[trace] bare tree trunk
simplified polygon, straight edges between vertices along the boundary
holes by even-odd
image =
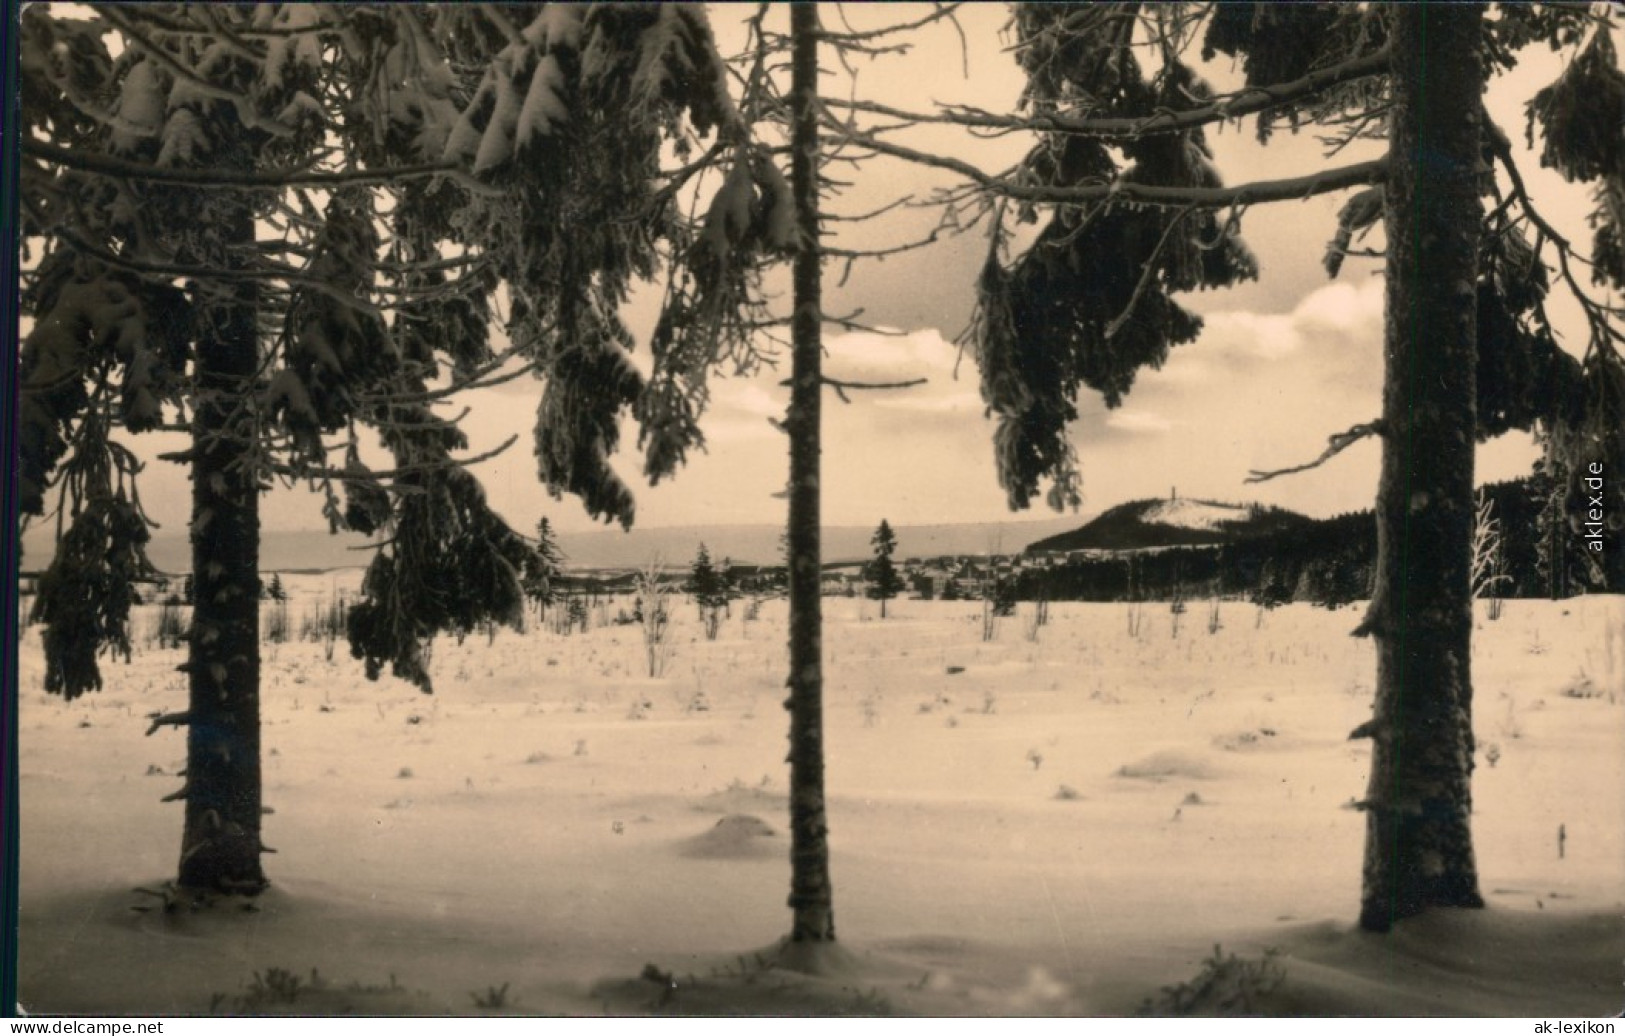
[[[193,509],[191,522],[195,603],[189,657],[190,695],[185,819],[178,882],[181,888],[253,894],[267,885],[260,862],[261,793],[259,691],[258,485],[251,454],[255,438],[251,409],[243,404],[253,393],[258,364],[257,291],[250,280],[199,290],[216,294],[200,298],[192,452]],[[227,269],[242,266],[255,241],[253,209],[247,199],[223,193],[218,204],[230,207],[212,258]],[[248,142],[240,137],[239,153],[223,156],[227,164],[253,169],[254,157]]]
[[[792,941],[833,941],[835,932],[828,854],[822,713],[820,492],[821,416],[821,253],[819,209],[817,99],[818,94],[817,9],[811,2],[792,5],[792,188],[797,211],[798,245],[793,267],[792,392],[787,424],[790,443],[788,546],[789,550],[790,666],[788,709],[790,713],[790,789]]]
[[[1368,811],[1360,925],[1381,932],[1394,922],[1435,906],[1482,907],[1470,832],[1472,751],[1470,664],[1476,337],[1475,288],[1481,223],[1479,106],[1484,73],[1480,57],[1481,6],[1435,3],[1395,6],[1392,68],[1394,105],[1387,206],[1387,275],[1382,468],[1376,508],[1379,538],[1378,571],[1372,606],[1361,630],[1375,635],[1378,653],[1378,682],[1371,734],[1374,744],[1366,804]]]

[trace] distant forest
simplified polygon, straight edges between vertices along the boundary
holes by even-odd
[[[1333,608],[1369,597],[1378,553],[1375,514],[1367,510],[1320,520],[1272,523],[1220,544],[1170,546],[1072,558],[1062,565],[1024,570],[1016,578],[1017,596],[1023,600],[1169,600],[1210,597],[1240,597],[1272,605],[1302,600]],[[1552,512],[1551,493],[1537,477],[1494,484],[1483,488],[1500,535],[1491,565],[1502,578],[1489,596],[1508,598],[1561,598],[1588,592],[1625,592],[1625,556],[1616,550],[1600,555],[1586,551],[1582,537]]]

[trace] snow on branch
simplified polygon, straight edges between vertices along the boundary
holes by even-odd
[[[1484,138],[1489,149],[1505,170],[1512,187],[1511,197],[1540,234],[1535,247],[1537,254],[1548,240],[1555,247],[1559,273],[1572,296],[1581,307],[1591,332],[1591,349],[1606,341],[1625,343],[1625,333],[1620,330],[1614,319],[1621,310],[1598,302],[1580,285],[1571,268],[1571,259],[1586,261],[1574,251],[1568,239],[1554,228],[1536,209],[1520,170],[1515,161],[1510,139],[1492,119],[1486,109],[1481,108],[1480,115],[1485,127]]]
[[[826,105],[899,119],[909,123],[946,123],[970,128],[1006,132],[1026,131],[1113,138],[1177,133],[1219,122],[1241,118],[1314,97],[1330,87],[1387,72],[1389,56],[1386,48],[1310,73],[1296,80],[1268,86],[1251,86],[1202,106],[1181,110],[1163,109],[1149,116],[1104,118],[1047,113],[1011,117],[964,106],[945,106],[937,113],[920,113],[855,99],[825,98]]]
[[[826,117],[826,125],[856,144],[879,154],[957,174],[992,195],[1013,200],[1039,203],[1072,204],[1115,200],[1135,204],[1211,209],[1307,198],[1365,184],[1380,183],[1386,178],[1387,159],[1372,160],[1293,178],[1253,182],[1224,187],[1182,187],[1147,184],[1124,180],[1077,186],[1057,186],[1021,181],[990,174],[970,163],[880,140],[835,119]]]
[[[349,469],[271,463],[266,466],[272,473],[292,478],[320,478],[346,482],[360,481],[367,482],[391,480],[411,475],[444,470],[448,467],[467,468],[494,458],[505,452],[517,442],[519,435],[513,435],[494,449],[466,458],[439,460],[433,462],[401,466],[391,470],[359,472]]]
[[[189,187],[286,189],[296,187],[388,186],[404,180],[438,176],[453,176],[461,184],[474,181],[464,176],[454,163],[443,162],[379,169],[320,171],[304,167],[249,172],[222,168],[170,168],[57,146],[25,136],[20,142],[20,150],[25,155],[88,174]],[[490,188],[478,184],[487,193]]]
[[[877,29],[860,31],[852,29],[849,23],[845,32],[837,32],[821,28],[816,35],[820,40],[840,44],[854,43],[883,38],[912,31],[945,19],[954,19],[963,2],[933,4],[933,12],[913,21],[888,25]],[[845,22],[845,11],[839,11],[840,15]]]
[[[276,120],[263,116],[255,110],[252,100],[244,94],[213,84],[161,46],[148,39],[143,32],[127,19],[120,5],[104,4],[96,6],[97,13],[111,24],[131,43],[200,95],[232,104],[244,126],[262,130],[278,137],[291,137],[297,132],[294,128]]]

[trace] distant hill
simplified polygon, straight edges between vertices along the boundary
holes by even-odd
[[[1334,607],[1370,596],[1377,553],[1376,519],[1370,509],[1317,520],[1286,511],[1197,501],[1136,501],[1110,510],[1078,530],[1034,543],[1029,552],[1088,551],[1057,564],[1022,571],[1016,591],[1022,599],[1107,601],[1221,596],[1261,598],[1278,603],[1300,599]],[[1625,574],[1598,564],[1582,547],[1581,539],[1559,524],[1555,543],[1542,543],[1540,515],[1553,491],[1527,478],[1482,486],[1501,534],[1498,562],[1505,581],[1498,590],[1502,597],[1567,596],[1581,592],[1620,592],[1625,589]],[[1556,563],[1542,555],[1555,550]]]
[[[686,567],[703,541],[716,561],[725,557],[737,564],[773,565],[779,563],[781,527],[773,525],[718,525],[565,533],[557,536],[569,568],[624,569],[640,567],[658,556],[667,567]],[[1032,521],[904,526],[894,526],[898,541],[897,558],[1018,552],[1031,537],[1051,535],[1070,526],[1076,518],[1051,518]],[[266,533],[261,537],[261,571],[314,571],[367,566],[373,557],[366,537],[353,534],[331,535],[324,531]],[[827,526],[823,530],[823,553],[826,564],[867,560],[873,553],[869,542],[875,527]],[[158,534],[149,544],[149,556],[160,571],[173,574],[191,570],[191,554],[187,537]],[[24,540],[23,571],[43,570],[53,554],[52,527],[33,527]]]
[[[1083,550],[1127,550],[1179,546],[1218,545],[1277,535],[1312,525],[1314,520],[1293,511],[1254,504],[1234,504],[1196,499],[1142,499],[1113,507],[1079,528],[1033,542],[1027,548],[1027,553],[1060,553]]]

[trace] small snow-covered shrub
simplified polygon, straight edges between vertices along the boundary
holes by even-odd
[[[1223,955],[1220,945],[1215,944],[1212,956],[1205,960],[1199,973],[1189,981],[1165,987],[1155,996],[1145,999],[1137,1014],[1151,1017],[1210,1016],[1245,1016],[1258,1012],[1265,998],[1279,988],[1285,977],[1284,969],[1277,960],[1278,951],[1272,948],[1266,950],[1259,960],[1247,960],[1233,954]]]
[[[653,679],[662,676],[674,648],[670,638],[670,618],[667,598],[670,592],[661,582],[659,558],[651,561],[636,577],[636,583],[648,676]]]
[[[286,643],[289,639],[291,626],[285,597],[280,599],[273,599],[269,607],[263,611],[262,642],[275,645]]]
[[[239,1003],[241,1007],[248,1010],[271,1004],[291,1004],[296,1002],[302,989],[317,987],[321,984],[315,969],[311,971],[312,982],[307,986],[299,975],[285,969],[272,967],[267,969],[264,973],[254,972],[253,981]]]
[[[1565,697],[1584,700],[1601,698],[1605,696],[1604,690],[1594,681],[1589,672],[1582,668],[1575,675],[1561,693]]]
[[[483,1010],[498,1010],[511,1006],[508,993],[510,984],[505,982],[500,986],[491,985],[482,993],[470,993],[475,1006]]]
[[[306,614],[301,624],[300,639],[323,644],[325,660],[332,661],[338,637],[346,634],[348,605],[345,595],[340,593],[317,604],[314,609]]]
[[[178,648],[188,633],[188,623],[186,617],[182,612],[182,604],[178,597],[172,596],[160,604],[155,632],[155,638],[160,648]]]
[[[860,698],[859,705],[862,712],[865,727],[873,727],[879,717],[880,695],[874,691],[868,691]]]
[[[1144,611],[1140,601],[1130,601],[1127,606],[1126,616],[1127,620],[1127,632],[1130,638],[1138,638],[1143,628]]]

